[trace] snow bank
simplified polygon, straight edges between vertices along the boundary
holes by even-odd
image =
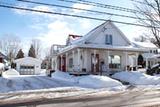
[[[68,73],[60,71],[56,71],[55,73],[52,73],[52,78],[53,78],[64,81],[68,82],[77,83],[75,84],[81,87],[94,88],[108,88],[115,87],[119,87],[123,86],[119,81],[115,80],[114,80],[106,76],[97,76],[93,75],[81,76],[75,77],[77,76],[69,75]]]
[[[160,77],[155,76],[151,76],[137,71],[127,72],[124,71],[124,72],[115,73],[112,77],[116,79],[118,79],[125,82],[128,82],[133,85],[156,85],[160,84]]]
[[[23,75],[19,75],[21,76],[15,76],[4,78],[5,77],[0,77],[0,93],[7,92],[12,92],[26,90],[31,90],[44,89],[48,89],[62,87],[60,88],[68,87],[72,87],[71,85],[64,82],[59,81],[55,81],[55,79],[45,76],[33,76],[27,75],[29,76]]]
[[[94,75],[90,75],[88,76],[83,76],[79,77],[80,79],[79,80],[79,84],[82,85],[86,85],[90,87],[97,88],[103,88],[116,87],[123,86],[119,81],[115,80],[112,79],[106,76],[98,76]]]
[[[6,77],[19,76],[20,75],[19,72],[14,69],[10,69],[2,73],[2,76],[5,77]]]
[[[46,69],[41,69],[40,73],[37,75],[43,76],[47,76],[47,73]]]
[[[60,71],[54,71],[56,72],[52,73],[52,78],[59,80],[65,81],[68,82],[76,83],[79,82],[75,79],[77,79],[75,76],[71,75],[68,73]]]

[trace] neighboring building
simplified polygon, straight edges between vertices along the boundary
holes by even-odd
[[[16,69],[20,74],[21,75],[35,75],[40,73],[41,69],[41,65],[42,61],[40,59],[29,57],[24,57],[26,58],[21,58],[14,61],[15,64],[16,62]]]
[[[144,42],[135,42],[134,40],[133,45],[134,45],[139,48],[142,48],[148,50],[148,53],[146,53],[142,54],[144,60],[144,64],[146,68],[153,66],[153,65],[158,63],[159,61],[160,63],[160,56],[158,50],[159,48],[155,45],[152,43],[148,41]]]
[[[132,44],[127,38],[111,21],[108,21],[98,26],[82,37],[80,37],[74,41],[68,43],[68,45],[59,52],[56,59],[55,60],[57,69],[63,71],[85,71],[91,73],[96,74],[100,72],[102,67],[101,68],[102,64],[105,64],[107,69],[113,71],[117,72],[115,71],[127,70],[127,66],[137,67],[138,61],[138,56],[146,52],[148,52],[149,51],[143,48],[139,48],[133,45]]]
[[[66,47],[66,45],[62,45],[54,44],[51,46],[50,55],[50,60],[51,61],[46,62],[47,67],[49,64],[49,62],[51,62],[51,70],[56,70],[57,66],[57,56],[60,51],[61,50]],[[69,42],[68,39],[67,41]]]

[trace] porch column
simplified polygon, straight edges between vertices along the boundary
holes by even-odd
[[[55,62],[55,70],[58,70],[58,61],[59,63],[58,58],[56,55]]]
[[[72,66],[73,72],[75,68],[74,61],[75,57],[74,53],[75,53],[73,49],[72,53],[73,63],[73,68]]]
[[[148,69],[148,58],[146,58],[146,69]]]
[[[128,60],[127,56],[128,52],[125,52],[125,68],[126,66],[125,70],[127,71]]]
[[[66,53],[65,57],[66,55],[66,71],[68,71],[68,53]]]
[[[61,72],[63,69],[63,55],[59,56],[61,57],[61,68],[60,66],[61,70],[60,68]]]
[[[110,51],[108,49],[107,54],[107,58],[108,70],[109,68],[109,61]]]
[[[77,55],[77,59],[78,65],[77,63],[78,67],[78,71],[80,71],[80,49],[77,49],[78,54]]]
[[[139,53],[136,53],[136,58],[135,62],[136,60],[135,65],[137,69],[138,67],[138,57]]]
[[[94,64],[94,72],[96,72],[96,50],[94,50],[94,62],[93,60]]]

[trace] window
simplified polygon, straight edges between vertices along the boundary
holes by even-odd
[[[158,54],[158,50],[154,50],[154,53],[157,54]]]
[[[121,67],[121,56],[115,55],[110,55],[109,58],[109,68],[118,69],[122,68]]]
[[[112,35],[106,35],[105,42],[107,45],[112,45]]]
[[[28,66],[22,65],[21,64],[20,69],[34,69],[34,66]]]
[[[72,68],[73,66],[73,58],[70,58],[69,61],[69,68]]]

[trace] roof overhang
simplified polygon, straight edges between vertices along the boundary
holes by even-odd
[[[102,50],[119,51],[130,52],[138,52],[147,53],[148,51],[148,49],[142,48],[137,48],[130,46],[115,46],[107,45],[93,44],[79,44],[77,45],[72,45],[68,46],[59,52],[59,55],[66,52],[70,51],[77,48],[89,49]]]

